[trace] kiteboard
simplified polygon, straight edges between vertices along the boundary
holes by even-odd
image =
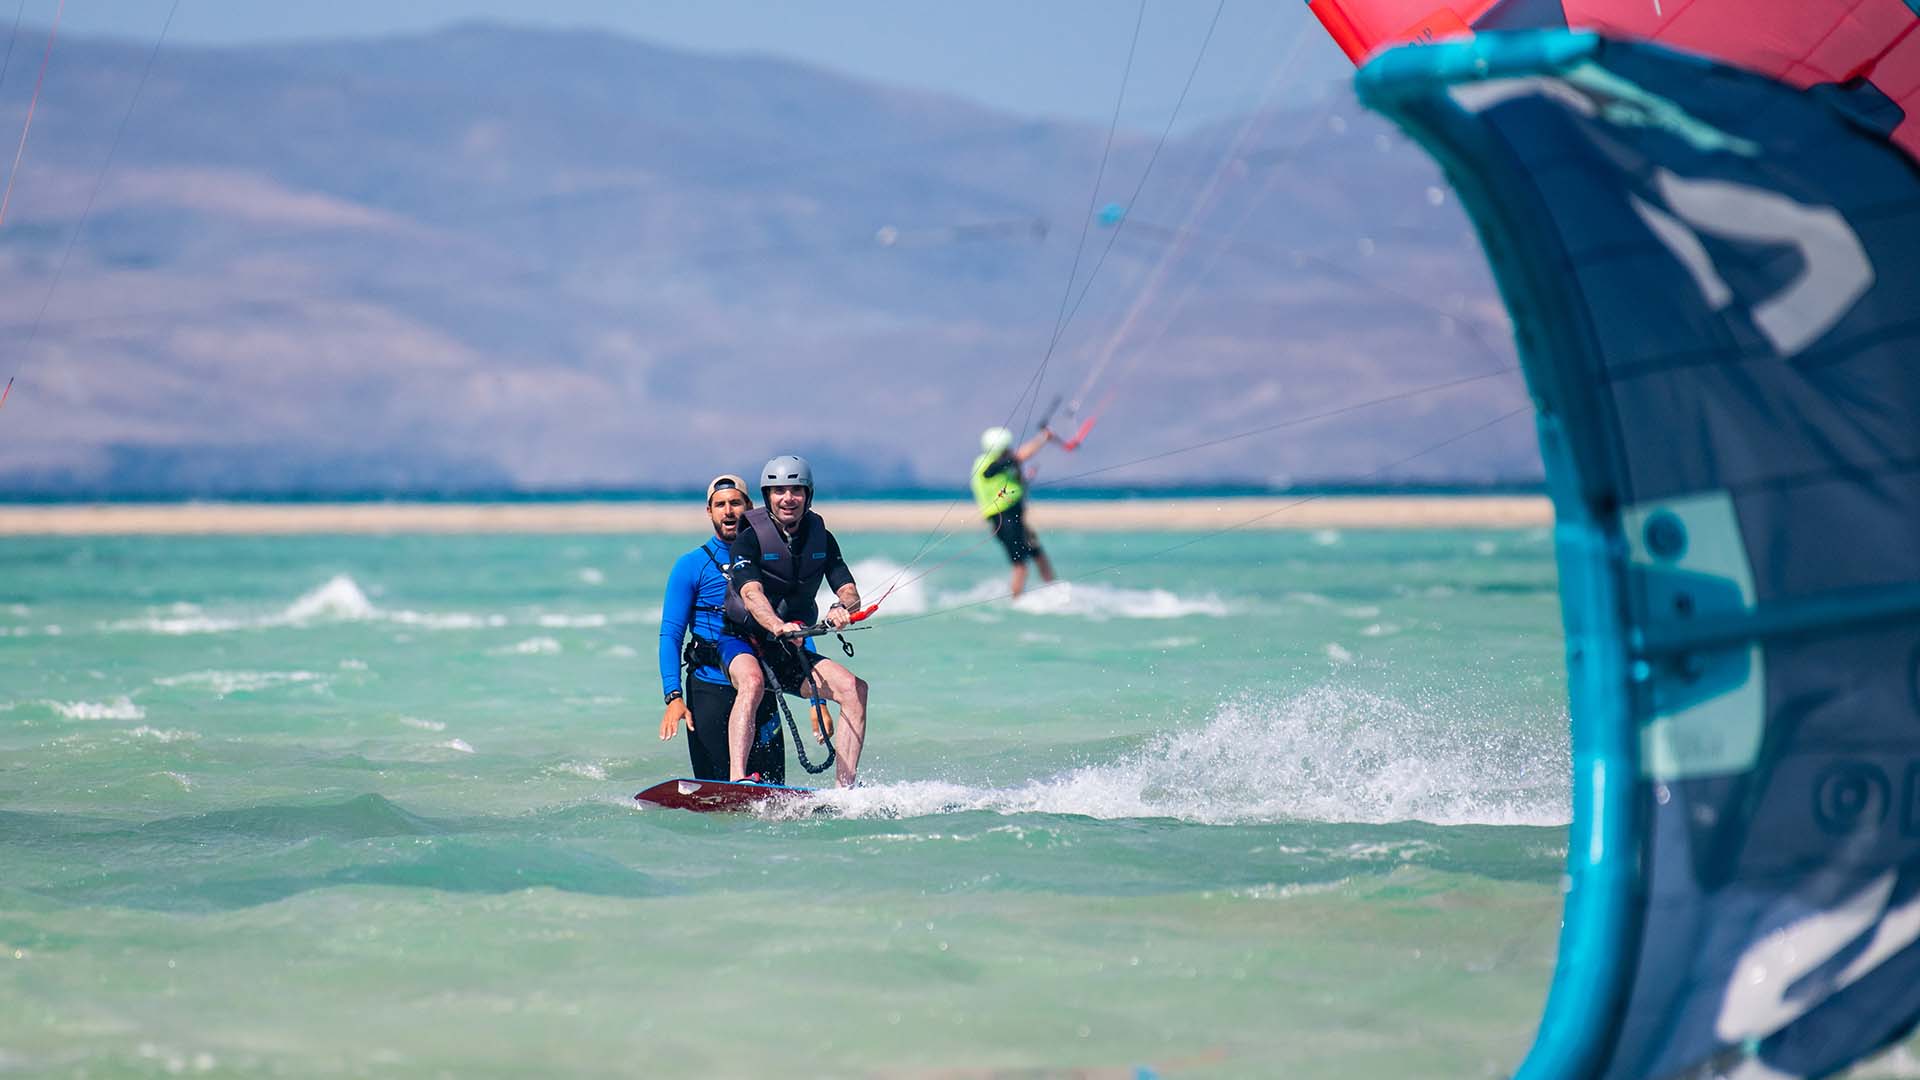
[[[745,810],[770,800],[798,797],[813,794],[813,789],[767,784],[742,783],[676,778],[655,785],[635,795],[634,800],[669,808],[700,812]]]

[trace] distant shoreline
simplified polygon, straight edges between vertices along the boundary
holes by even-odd
[[[385,490],[139,491],[51,491],[19,490],[0,492],[0,507],[113,505],[120,506],[235,505],[297,506],[374,505],[613,504],[679,504],[699,498],[703,489],[560,488],[556,489]],[[1332,482],[1276,486],[1239,483],[1126,486],[1080,486],[1037,482],[1029,487],[1037,498],[1061,502],[1183,501],[1195,499],[1369,497],[1430,498],[1544,496],[1547,490],[1538,482],[1515,481],[1475,483],[1372,484]],[[966,489],[949,487],[885,487],[835,491],[835,501],[843,503],[946,503]]]
[[[695,534],[707,527],[696,502],[591,502],[137,503],[0,505],[0,536],[403,534],[585,534],[590,533]],[[1083,531],[1206,531],[1227,529],[1280,530],[1343,528],[1539,528],[1553,523],[1549,500],[1538,495],[1269,495],[1098,500],[1036,498],[1028,516],[1035,528]],[[819,508],[835,529],[850,532],[922,532],[972,522],[977,515],[963,502],[858,500],[821,504]]]

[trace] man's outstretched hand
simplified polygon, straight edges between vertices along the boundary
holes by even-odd
[[[673,739],[677,735],[679,724],[684,721],[688,730],[692,731],[694,726],[690,711],[683,698],[676,698],[667,704],[660,728],[660,739],[664,741]]]

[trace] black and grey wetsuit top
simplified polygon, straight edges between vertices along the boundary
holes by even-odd
[[[836,540],[818,516],[809,510],[803,516],[791,537],[783,537],[765,506],[748,511],[731,549],[728,622],[742,631],[756,634],[760,631],[746,614],[738,592],[748,581],[760,582],[777,614],[785,621],[813,624],[819,617],[816,595],[823,580],[834,592],[855,581]]]

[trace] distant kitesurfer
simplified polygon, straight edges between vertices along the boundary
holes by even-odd
[[[727,674],[732,659],[751,652],[745,642],[722,633],[728,585],[724,570],[743,517],[753,506],[744,481],[734,474],[716,476],[707,487],[706,509],[714,536],[676,561],[668,579],[661,621],[658,662],[666,710],[660,726],[660,739],[671,740],[684,721],[693,778],[720,781],[729,780],[728,720],[737,694]],[[761,710],[747,757],[747,769],[771,783],[784,783],[785,742],[770,698]],[[682,662],[688,674],[683,687]]]
[[[847,627],[860,607],[860,594],[836,540],[812,508],[814,481],[807,461],[790,455],[772,458],[761,471],[763,506],[747,511],[731,549],[732,591],[727,598],[727,634],[747,639],[776,676],[781,691],[798,696],[830,698],[841,706],[837,729],[823,707],[813,710],[816,739],[834,738],[837,783],[844,788],[854,784],[863,743],[869,686],[840,663],[804,649],[790,634],[819,620],[816,595],[823,580],[837,597],[825,615],[825,624],[834,631]],[[730,780],[747,779],[752,771],[748,757],[753,729],[752,718],[766,686],[756,658],[738,655],[727,669],[738,692],[729,721]]]
[[[1053,583],[1056,573],[1030,527],[1023,521],[1026,502],[1024,464],[1056,436],[1044,426],[1039,433],[1015,449],[1012,432],[1004,427],[987,428],[981,437],[981,454],[973,464],[971,479],[973,495],[980,511],[999,540],[1012,564],[1010,594],[1017,599],[1023,592],[1027,578],[1027,561],[1036,562],[1044,582]]]

